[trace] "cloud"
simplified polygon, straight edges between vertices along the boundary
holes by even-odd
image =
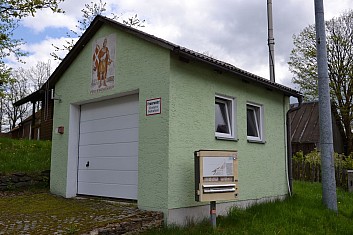
[[[248,71],[264,77],[269,77],[268,66],[267,25],[267,7],[266,2],[260,2],[257,0],[246,0],[228,1],[224,0],[216,1],[204,1],[200,0],[188,1],[163,1],[153,0],[141,3],[139,0],[119,1],[120,9],[125,9],[130,12],[134,10],[143,18],[147,17],[148,26],[144,30],[159,37],[166,39],[178,44],[200,52],[206,52],[211,55]],[[281,58],[281,63],[279,64],[281,71],[277,77],[279,82],[286,82],[288,74],[283,72],[283,67],[287,65],[283,58],[288,58],[292,45],[292,35],[308,24],[308,19],[314,19],[309,15],[312,9],[306,0],[302,0],[296,1],[292,0],[285,3],[274,3],[274,12],[275,38],[276,44],[275,49],[276,57]],[[293,25],[299,25],[293,30]]]
[[[107,17],[114,13],[125,18],[137,14],[139,18],[147,20],[143,31],[185,47],[200,52],[205,52],[216,58],[232,64],[240,68],[261,76],[267,78],[269,77],[268,62],[266,1],[250,0],[217,0],[171,0],[167,1],[159,0],[142,1],[138,0],[107,0]],[[292,40],[292,34],[298,34],[304,27],[314,23],[314,1],[302,0],[273,1],[273,11],[275,46],[276,81],[285,85],[292,87],[290,74],[287,63],[289,59],[290,52],[293,47]],[[68,0],[61,4],[66,13],[61,15],[45,11],[39,12],[35,18],[24,19],[24,25],[39,33],[49,27],[55,28],[64,27],[73,30],[82,14],[81,10],[87,1],[81,0],[72,1]],[[38,52],[31,52],[27,63],[36,63],[36,59],[42,60],[42,58],[49,59],[49,54],[53,49],[51,43],[56,40],[56,45],[61,45],[64,37],[56,38],[47,38],[42,42],[28,46],[29,50],[36,46]],[[325,18],[329,19],[342,13],[345,9],[353,8],[353,2],[349,0],[325,1]]]
[[[50,61],[52,69],[54,69],[59,65],[59,61],[54,60],[52,56],[50,56],[50,52],[54,51],[52,44],[57,45],[63,45],[68,38],[62,37],[60,38],[47,38],[37,43],[30,44],[26,44],[22,46],[22,50],[26,51],[30,54],[24,58],[23,59],[25,63],[22,63],[16,60],[16,58],[12,56],[7,59],[7,65],[13,68],[16,68],[21,67],[27,69],[33,66],[39,62],[39,61],[44,62],[48,62]],[[60,56],[64,56],[66,52],[59,52]]]
[[[23,26],[28,28],[32,30],[36,33],[38,33],[42,32],[47,28],[62,28],[73,29],[77,23],[75,18],[69,15],[65,14],[54,13],[47,9],[38,12],[35,17],[28,17],[23,19],[21,23]]]

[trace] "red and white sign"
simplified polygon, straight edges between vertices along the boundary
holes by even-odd
[[[146,100],[146,116],[160,114],[161,112],[161,98],[154,98],[152,99]]]

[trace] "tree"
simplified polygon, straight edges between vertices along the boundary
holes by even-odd
[[[57,46],[53,44],[54,50],[55,51],[49,54],[54,58],[54,60],[61,60],[64,58],[59,55],[60,52],[64,52],[68,53],[73,47],[78,39],[90,25],[91,23],[97,15],[104,15],[106,11],[106,2],[99,0],[99,3],[92,2],[89,4],[85,4],[85,8],[81,9],[82,15],[82,19],[78,21],[78,25],[75,26],[76,29],[66,33],[67,39],[62,46]],[[136,14],[133,16],[122,20],[122,23],[131,27],[144,27],[145,20],[140,20]],[[122,17],[112,13],[111,19],[118,20]]]
[[[22,56],[23,53],[18,47],[24,42],[20,39],[13,39],[13,31],[18,25],[18,20],[24,17],[30,16],[34,16],[39,9],[43,9],[48,8],[55,12],[61,13],[63,11],[58,7],[59,3],[65,0],[19,0],[15,1],[11,0],[0,0],[0,58],[1,63],[4,58],[10,54],[8,53],[13,53],[17,56]]]
[[[24,104],[18,107],[14,107],[14,103],[27,96],[31,93],[39,89],[43,84],[50,76],[51,72],[50,62],[39,62],[34,66],[33,66],[28,69],[20,68],[22,67],[16,69],[11,72],[9,80],[7,84],[3,86],[3,92],[0,96],[0,126],[2,131],[6,131],[10,130],[15,127],[18,123],[22,121],[32,113],[30,113],[32,106],[28,103]],[[39,101],[35,109],[36,112],[42,107]]]
[[[347,154],[353,152],[353,135],[352,131],[353,119],[353,12],[352,10],[343,14],[339,18],[334,18],[326,22],[327,48],[329,77],[330,81],[330,91],[332,106],[333,110],[338,110],[335,114],[336,121],[342,125],[343,129],[341,130],[344,138],[344,142],[347,147]],[[318,97],[318,82],[316,52],[316,48],[315,25],[310,25],[303,30],[299,35],[294,35],[293,38],[294,47],[290,54],[289,69],[294,75],[292,81],[299,86],[300,90],[303,94],[306,101],[316,100]]]
[[[62,10],[58,7],[59,3],[63,2],[65,0],[15,0],[17,1],[11,0],[0,0],[0,10],[1,18],[7,18],[5,19],[14,18],[21,18],[29,16],[29,15],[34,16],[34,14],[38,11],[36,10],[47,8],[51,9],[54,12],[62,12]]]
[[[14,30],[18,27],[19,20],[25,17],[30,16],[34,16],[37,11],[41,9],[50,9],[54,12],[60,13],[63,12],[57,5],[65,0],[1,0],[0,1],[0,87],[8,82],[10,78],[9,77],[10,69],[5,66],[4,59],[10,55],[14,55],[19,61],[22,56],[27,54],[19,48],[25,42],[21,39],[17,39],[13,38],[13,34]]]
[[[34,92],[38,90],[47,80],[49,77],[51,73],[51,65],[49,60],[47,63],[39,61],[36,65],[31,67],[28,69],[19,68],[19,71],[28,79],[29,87],[30,92]]]
[[[45,82],[46,82],[49,77],[51,73],[51,65],[49,60],[47,63],[39,61],[35,66],[33,66],[28,69],[21,68],[21,67],[16,70],[17,76],[25,77],[27,82],[27,88],[29,93],[32,93],[40,89]],[[40,109],[41,105],[38,101],[37,103],[36,110]]]
[[[13,31],[16,29],[17,25],[17,20],[7,18],[9,19],[4,18],[1,14],[0,19],[0,87],[4,84],[6,84],[9,80],[10,68],[5,65],[4,60],[4,59],[12,54],[19,60],[20,57],[26,54],[26,53],[20,50],[20,47],[23,43],[23,41],[19,39],[13,39]],[[1,90],[0,93],[1,95]]]
[[[26,77],[20,70],[14,70],[11,74],[11,78],[5,87],[3,97],[2,103],[3,115],[2,119],[3,131],[9,131],[15,127],[19,122],[24,120],[24,118],[28,116],[30,105],[29,103],[19,106],[14,106],[14,103],[25,97],[31,93],[28,86],[28,81]]]

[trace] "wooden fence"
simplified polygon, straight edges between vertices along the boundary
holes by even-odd
[[[319,164],[314,164],[303,161],[292,161],[293,178],[296,180],[306,181],[317,182],[321,182],[321,165]],[[348,178],[347,169],[337,166],[336,165],[335,170],[336,186],[348,190]]]

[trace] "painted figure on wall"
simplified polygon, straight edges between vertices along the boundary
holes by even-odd
[[[110,89],[114,87],[115,72],[114,59],[115,58],[111,58],[115,55],[115,35],[109,35],[109,36],[97,40],[93,46],[93,67],[92,76],[91,89],[91,93],[93,93]]]
[[[107,39],[105,38],[103,43],[103,47],[101,49],[98,44],[96,47],[97,51],[98,49],[97,58],[97,63],[95,63],[97,71],[97,79],[99,82],[99,89],[102,85],[102,81],[103,82],[103,86],[107,86],[106,81],[107,71],[108,65],[110,65],[112,61],[110,58],[109,51],[108,47],[106,46],[107,44]],[[94,61],[96,58],[96,56],[94,56]]]

